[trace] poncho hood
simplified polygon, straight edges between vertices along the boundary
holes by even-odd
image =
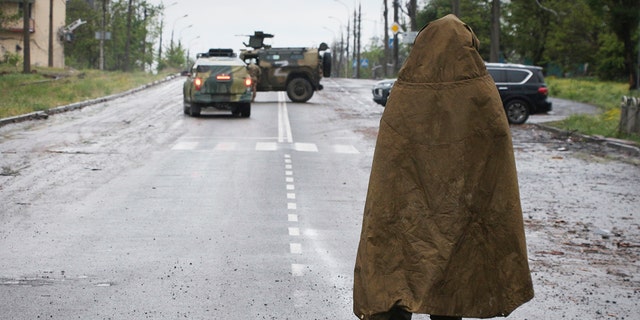
[[[360,319],[367,319],[396,305],[414,313],[481,318],[505,316],[534,296],[528,263],[516,168],[509,127],[498,92],[477,50],[479,43],[472,30],[455,16],[449,15],[427,25],[419,34],[392,90],[381,121],[373,159],[354,274],[354,312]]]

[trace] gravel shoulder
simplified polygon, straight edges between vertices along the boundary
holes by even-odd
[[[536,125],[525,125],[512,128],[531,267],[536,293],[534,300],[515,311],[513,318],[532,319],[636,319],[640,317],[640,260],[640,209],[638,205],[640,201],[640,159],[632,149],[619,148],[602,142],[565,133],[545,130]]]

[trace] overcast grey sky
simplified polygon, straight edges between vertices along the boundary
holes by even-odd
[[[173,31],[174,42],[181,40],[183,46],[188,47],[191,53],[206,51],[210,48],[231,48],[237,51],[244,47],[243,42],[248,42],[248,35],[257,30],[273,34],[275,37],[266,41],[276,47],[318,47],[322,41],[330,45],[335,39],[339,41],[341,33],[346,37],[347,16],[353,28],[353,11],[360,3],[362,10],[362,47],[366,46],[374,35],[382,38],[384,34],[383,1],[379,0],[200,0],[148,0],[154,4],[164,3],[165,8],[163,45],[168,45]],[[390,8],[390,23],[393,16]]]

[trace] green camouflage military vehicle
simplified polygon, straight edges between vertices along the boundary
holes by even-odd
[[[327,51],[329,47],[325,43],[321,43],[319,48],[289,47],[283,48],[273,48],[264,44],[264,39],[274,36],[257,30],[250,38],[249,44],[244,45],[251,49],[243,49],[240,53],[240,58],[247,63],[254,60],[261,70],[261,74],[257,84],[257,91],[286,91],[289,98],[294,102],[305,102],[312,98],[315,91],[324,89],[320,81],[323,76],[329,77],[331,72],[331,54]]]
[[[200,116],[202,108],[211,107],[221,110],[229,110],[235,116],[249,117],[251,112],[252,81],[247,69],[247,65],[230,49],[211,49],[207,52],[198,54],[195,62],[187,74],[187,78],[183,85],[184,113],[193,116]]]

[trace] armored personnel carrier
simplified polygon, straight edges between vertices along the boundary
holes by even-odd
[[[320,82],[323,77],[329,77],[331,72],[331,56],[327,43],[321,43],[318,48],[292,47],[275,48],[264,44],[264,39],[275,37],[261,31],[256,31],[250,36],[249,43],[244,45],[248,48],[241,50],[239,56],[246,63],[253,61],[260,67],[261,73],[257,85],[257,91],[286,91],[290,100],[294,102],[305,102],[312,98],[315,91],[324,89]]]

